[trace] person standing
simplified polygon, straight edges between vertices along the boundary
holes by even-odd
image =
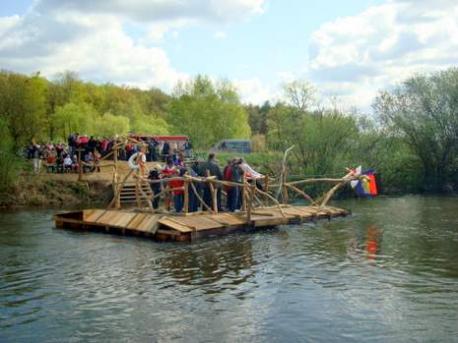
[[[150,182],[150,187],[153,195],[152,202],[152,206],[154,209],[158,209],[159,205],[159,197],[157,196],[161,191],[161,183],[159,182],[160,178],[160,173],[157,166],[154,166],[152,170],[150,170],[148,177],[149,180],[154,182]]]
[[[162,148],[162,155],[163,161],[167,161],[168,158],[170,153],[170,144],[166,141],[165,141]]]
[[[207,162],[203,164],[199,175],[205,177],[211,176],[215,176],[217,180],[223,180],[223,176],[220,168],[217,161],[214,153],[210,153],[208,156]],[[212,208],[212,197],[210,187],[208,182],[203,184],[203,199],[206,205],[210,208]],[[221,201],[221,189],[220,185],[216,185],[217,199],[217,207],[219,211],[222,210]]]
[[[191,158],[192,156],[192,148],[193,150],[192,144],[190,140],[191,139],[187,139],[184,145],[184,149],[185,157],[187,158]]]
[[[136,163],[138,167],[139,171],[139,175],[141,176],[145,175],[146,165],[146,156],[145,151],[146,153],[146,147],[143,145],[141,145],[140,150],[137,154],[136,159]]]
[[[33,148],[32,152],[33,160],[33,166],[34,172],[35,174],[39,174],[41,170],[41,162],[42,154],[43,154],[41,146],[39,144],[33,143]]]
[[[184,181],[179,179],[174,179],[169,182],[169,185],[172,191],[173,195],[174,205],[176,213],[180,213],[183,209],[184,203]],[[179,168],[178,175],[180,177],[184,177],[186,170],[185,168]]]

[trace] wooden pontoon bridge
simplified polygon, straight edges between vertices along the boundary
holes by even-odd
[[[120,163],[117,158],[118,143],[112,151],[113,163],[103,166],[112,168],[114,196],[107,209],[89,209],[55,214],[55,223],[57,228],[106,232],[149,237],[159,241],[191,241],[198,238],[237,231],[260,230],[280,225],[294,224],[349,215],[347,210],[328,206],[328,202],[338,189],[358,177],[348,174],[342,178],[318,178],[287,182],[285,167],[276,183],[266,176],[256,182],[245,178],[240,183],[218,180],[214,177],[194,177],[187,175],[159,180],[150,180],[141,175],[139,171],[131,170],[124,175],[118,173]],[[154,195],[169,200],[173,190],[167,185],[170,180],[179,180],[183,182],[184,202],[183,212],[179,213],[170,212],[164,207],[155,210],[151,205],[152,195],[149,182],[161,182],[163,186],[161,193]],[[238,212],[222,212],[218,210],[217,193],[223,186],[239,187],[243,202],[242,209]],[[319,200],[315,200],[301,189],[306,184],[326,183],[333,186]],[[308,201],[309,205],[300,206],[288,204],[289,195],[293,193]],[[198,190],[199,186],[209,187],[211,194],[211,206],[205,203]],[[199,208],[198,212],[189,212],[190,195],[199,201]]]

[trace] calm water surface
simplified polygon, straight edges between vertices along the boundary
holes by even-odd
[[[101,234],[73,232],[53,229],[52,211],[0,213],[0,342],[126,342],[166,342],[171,341],[194,342],[293,342],[297,341],[338,342],[352,341],[367,342],[458,342],[458,198],[402,197],[365,201],[345,201],[336,205],[352,209],[354,216],[329,222],[289,227],[249,234],[238,234],[186,244],[160,244],[147,240]]]

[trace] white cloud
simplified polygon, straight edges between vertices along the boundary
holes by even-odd
[[[127,1],[119,0],[39,0],[35,7],[37,12],[51,13],[56,12],[74,12],[82,14],[107,14],[114,15],[137,22],[154,22],[164,20],[172,20],[181,19],[190,20],[227,21],[239,20],[242,18],[263,12],[264,0],[156,0],[131,0]]]
[[[276,88],[269,87],[258,78],[252,78],[246,79],[235,80],[234,84],[239,93],[241,97],[242,102],[254,104],[261,104],[268,100],[268,101],[273,102],[277,101],[280,97],[280,89]]]
[[[146,88],[155,86],[170,90],[177,80],[187,77],[183,74],[177,71],[171,66],[164,50],[156,47],[149,47],[137,43],[123,31],[122,22],[111,16],[88,16],[82,17],[67,13],[47,17],[36,15],[28,16],[15,21],[15,25],[10,25],[7,30],[0,31],[0,65],[4,68],[28,73],[38,71],[47,76],[52,76],[65,70],[77,71],[83,79],[101,82],[112,82]],[[3,17],[0,21],[0,27],[5,27]]]
[[[441,0],[433,2],[425,0],[416,1],[410,0],[393,0],[381,5],[371,7],[357,15],[338,19],[324,24],[312,35],[311,39],[307,72],[311,80],[317,84],[324,94],[339,96],[348,106],[356,105],[368,109],[378,90],[401,81],[417,72],[429,72],[448,67],[458,63],[458,5],[455,1]]]
[[[178,80],[188,79],[188,75],[175,69],[171,64],[165,50],[157,46],[169,31],[176,38],[179,28],[203,22],[225,22],[242,19],[261,12],[264,0],[195,0],[191,1],[173,0],[133,0],[127,1],[109,0],[36,0],[24,16],[0,17],[0,68],[27,73],[39,71],[48,77],[65,70],[77,71],[83,79],[99,82],[112,82],[145,88],[153,86],[169,91]],[[129,28],[134,29],[135,33],[129,32]]]

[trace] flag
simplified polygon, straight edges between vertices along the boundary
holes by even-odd
[[[376,182],[375,170],[370,169],[361,173],[361,175],[363,175],[367,177],[360,179],[356,185],[355,190],[357,195],[363,197],[368,197],[377,196],[378,192]]]

